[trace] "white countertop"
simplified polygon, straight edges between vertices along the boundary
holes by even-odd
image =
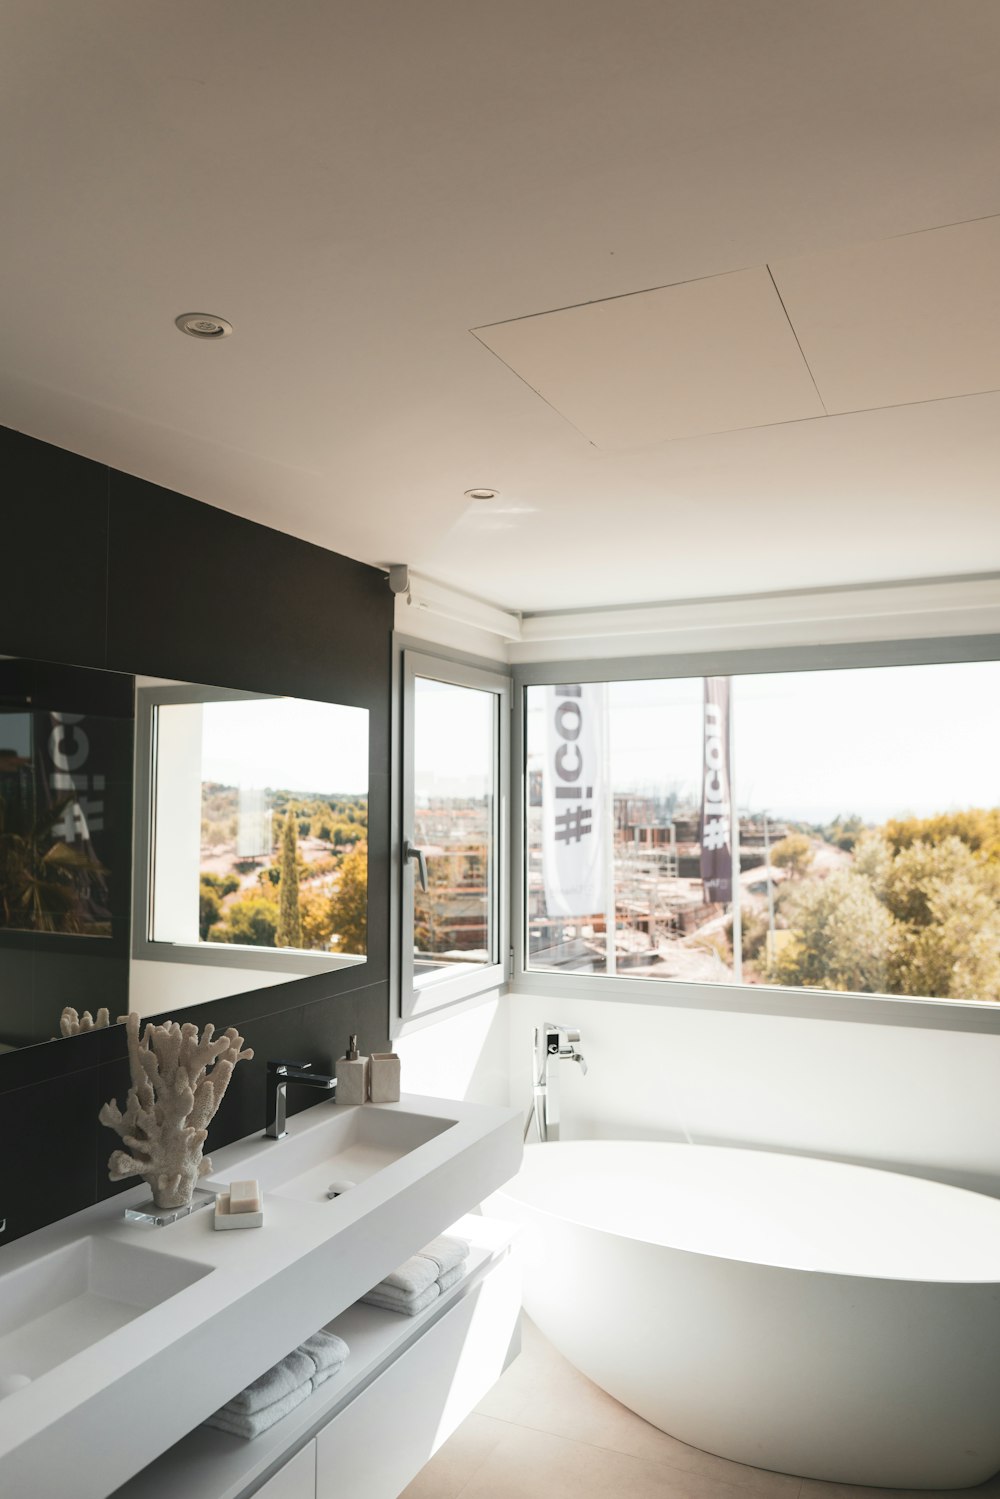
[[[144,1184],[0,1249],[0,1275],[87,1236],[139,1246],[208,1268],[209,1273],[0,1402],[0,1491],[14,1495],[72,1493],[75,1499],[103,1499],[323,1324],[338,1316],[394,1267],[517,1172],[521,1156],[521,1121],[517,1111],[404,1095],[399,1104],[362,1106],[449,1120],[449,1127],[380,1170],[340,1198],[320,1204],[266,1194],[264,1228],[233,1233],[216,1233],[209,1208],[167,1227],[153,1229],[124,1223],[123,1207],[149,1196]],[[237,1171],[243,1159],[260,1151],[259,1134],[214,1153],[214,1175]],[[328,1102],[293,1117],[287,1126],[293,1139],[318,1127],[343,1105]]]

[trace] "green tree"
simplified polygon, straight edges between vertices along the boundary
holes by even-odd
[[[221,905],[217,891],[206,878],[202,877],[199,892],[199,934],[202,941],[207,940],[210,928],[219,921],[221,914]]]
[[[988,839],[981,836],[988,814],[960,814],[970,841],[946,830],[953,820],[946,817],[910,822],[931,833],[931,838],[900,836],[901,824],[891,824],[893,837],[868,832],[859,839],[851,868],[818,880],[786,883],[780,895],[782,913],[787,916],[791,935],[777,955],[767,977],[784,984],[941,998],[1000,1001],[1000,864],[988,856]]]
[[[927,925],[940,918],[942,887],[955,882],[967,882],[979,889],[995,902],[1000,902],[1000,868],[976,853],[957,836],[948,836],[936,846],[922,839],[902,848],[891,861],[886,873],[884,898],[897,918],[919,926]]]
[[[967,845],[972,852],[982,854],[989,862],[1000,862],[1000,808],[971,808],[964,811],[943,814],[925,819],[913,818],[889,821],[882,830],[883,837],[896,854],[919,841],[935,847],[953,837]]]
[[[212,942],[229,943],[262,947],[274,947],[277,929],[277,909],[274,903],[255,893],[233,904],[226,910],[226,924],[211,928],[207,939]]]
[[[313,890],[302,895],[300,905],[302,928],[302,945],[307,951],[328,951],[334,929],[334,913],[330,896],[322,890]]]
[[[852,870],[839,870],[823,880],[803,883],[796,892],[787,915],[793,936],[781,947],[766,976],[778,984],[858,992],[887,992],[891,981],[891,966],[898,938],[896,922],[876,894],[869,880]]]
[[[330,899],[331,935],[337,939],[336,952],[363,955],[367,950],[367,915],[368,885],[367,844],[359,843],[351,853],[345,856],[341,864],[338,886]]]
[[[894,992],[920,996],[984,1000],[1000,1000],[1000,866],[952,834],[935,845],[920,839],[902,847],[887,869],[884,900],[905,929],[906,941],[900,944],[894,963]]]
[[[275,946],[301,949],[303,945],[302,925],[299,904],[299,882],[297,848],[297,825],[294,811],[290,808],[285,818],[281,841],[279,897],[279,912],[275,942]]]
[[[864,831],[864,823],[856,813],[846,816],[839,814],[830,824],[819,830],[828,841],[838,847],[849,852],[853,850]]]
[[[810,839],[804,834],[792,833],[775,844],[770,850],[770,861],[776,868],[786,868],[791,876],[802,879],[813,862],[813,847]]]

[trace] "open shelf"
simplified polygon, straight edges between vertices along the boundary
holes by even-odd
[[[345,1340],[351,1352],[342,1370],[263,1435],[250,1442],[201,1424],[118,1490],[110,1499],[237,1499],[276,1471],[333,1419],[460,1300],[470,1294],[497,1262],[507,1255],[514,1232],[513,1226],[468,1214],[445,1232],[469,1240],[471,1249],[466,1275],[418,1316],[412,1317],[361,1303],[354,1304],[326,1326]]]

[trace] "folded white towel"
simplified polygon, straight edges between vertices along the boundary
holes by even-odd
[[[441,1293],[445,1292],[464,1277],[468,1270],[464,1263],[459,1263],[441,1275],[437,1283]]]
[[[456,1237],[440,1236],[424,1247],[420,1252],[420,1257],[429,1259],[436,1265],[438,1277],[463,1263],[470,1255],[470,1243]]]
[[[349,1354],[349,1348],[345,1341],[337,1335],[321,1329],[305,1341],[297,1351],[308,1355],[314,1362],[318,1374],[328,1369],[336,1369],[345,1362]]]
[[[411,1257],[381,1281],[379,1287],[398,1291],[404,1294],[418,1295],[427,1289],[437,1278],[439,1271],[437,1262],[420,1254]]]
[[[289,1391],[276,1401],[252,1412],[234,1412],[225,1406],[208,1418],[205,1424],[246,1440],[251,1440],[263,1433],[297,1407],[312,1393],[314,1383],[311,1379],[294,1389]]]
[[[290,1412],[315,1389],[342,1368],[349,1354],[348,1345],[337,1335],[321,1330],[254,1381],[207,1420],[206,1424],[250,1440]]]
[[[361,1299],[366,1303],[412,1316],[421,1312],[440,1296],[440,1289],[436,1281],[417,1294],[405,1293],[381,1283]]]
[[[222,1409],[234,1417],[249,1416],[272,1405],[308,1383],[317,1371],[317,1364],[304,1348],[296,1348],[282,1360],[249,1385],[226,1404]]]

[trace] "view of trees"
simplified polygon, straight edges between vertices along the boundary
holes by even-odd
[[[300,898],[298,868],[298,842],[301,826],[290,808],[284,820],[281,842],[281,859],[278,886],[279,916],[275,939],[275,946],[301,949],[303,945],[302,925],[299,904]]]
[[[271,852],[262,858],[237,857],[239,791],[212,782],[203,786],[202,851],[198,925],[202,941],[364,955],[367,943],[367,802],[359,797],[303,797],[279,790],[266,793],[271,814]]]
[[[923,819],[893,820],[879,828],[855,831],[848,863],[811,878],[785,879],[776,891],[778,940],[769,958],[761,940],[760,917],[747,925],[743,953],[754,961],[764,982],[838,990],[974,1000],[1000,1000],[1000,810],[972,810]]]
[[[813,861],[813,847],[810,839],[802,833],[792,833],[774,845],[771,851],[771,864],[778,868],[787,869],[790,875],[801,878],[807,872]]]

